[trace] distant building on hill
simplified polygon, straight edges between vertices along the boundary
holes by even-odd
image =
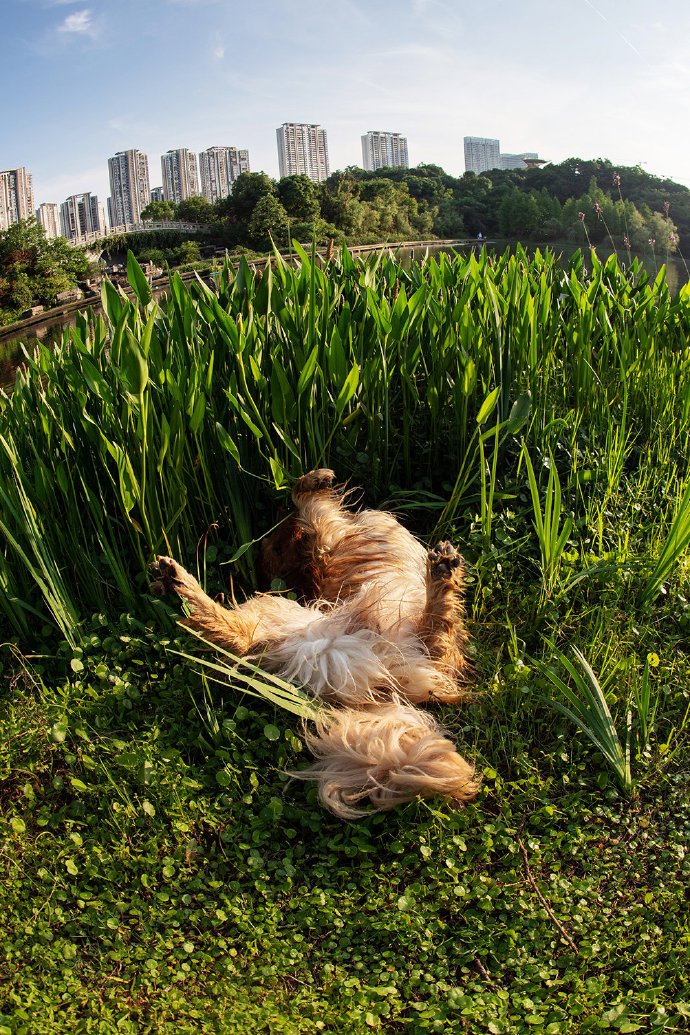
[[[199,194],[199,189],[196,154],[185,148],[169,150],[165,155],[161,156],[164,200],[177,204],[191,197]]]
[[[150,203],[150,189],[148,159],[145,153],[133,149],[123,152],[119,152],[108,161],[111,195],[109,202],[109,219],[111,227],[140,222],[142,210]]]
[[[204,198],[212,204],[227,197],[232,191],[233,185],[240,174],[250,172],[249,153],[247,149],[241,149],[231,146],[213,146],[199,154],[199,163],[201,187],[201,192]]]
[[[499,139],[468,136],[464,136],[464,145],[465,171],[470,171],[478,174],[493,169],[501,169],[500,143]]]
[[[396,167],[409,168],[407,138],[396,132],[369,131],[361,137],[364,170],[371,171],[387,167]]]
[[[280,178],[292,175],[302,174],[317,182],[324,182],[330,174],[326,131],[316,124],[285,123],[276,130],[278,151]]]
[[[501,153],[501,168],[505,170],[516,169],[524,169],[528,168],[528,159],[538,159],[538,154],[535,152],[527,152],[518,154],[509,154]]]
[[[60,213],[59,207],[57,203],[43,203],[36,209],[36,218],[43,228],[47,239],[54,239],[61,236]]]
[[[101,233],[104,229],[101,212],[102,208],[99,204],[97,196],[87,192],[71,196],[60,206],[60,219],[62,235],[69,240],[73,240],[85,234],[94,233]]]
[[[32,175],[23,167],[0,171],[0,230],[5,230],[15,223],[33,217],[35,208]]]

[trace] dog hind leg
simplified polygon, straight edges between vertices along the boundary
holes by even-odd
[[[465,571],[462,557],[449,542],[441,542],[428,551],[426,582],[426,603],[419,622],[419,634],[436,666],[446,672],[451,677],[462,679],[467,677],[471,666],[466,654],[468,636],[464,623],[464,610],[461,598],[461,587]]]
[[[270,641],[283,635],[287,623],[294,629],[310,618],[310,613],[294,601],[279,596],[259,595],[232,609],[222,607],[207,595],[194,577],[170,557],[159,556],[151,567],[152,581],[149,588],[154,595],[176,594],[190,605],[191,612],[181,623],[216,645],[233,653],[244,656],[266,646]]]

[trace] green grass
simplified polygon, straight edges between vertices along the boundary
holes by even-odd
[[[0,408],[0,630],[7,643],[0,654],[0,820],[4,967],[0,976],[0,1035],[56,1035],[61,1032],[486,1033],[688,1030],[690,937],[687,920],[690,565],[687,552],[690,287],[672,297],[663,279],[578,254],[564,271],[551,255],[447,256],[405,269],[393,256],[355,262],[346,251],[324,270],[303,252],[299,268],[224,270],[217,291],[173,277],[168,302],[153,303],[134,263],[129,268],[135,301],[104,287],[105,314],[81,318],[54,351],[41,348]],[[259,538],[273,526],[291,477],[320,463],[364,486],[364,501],[398,510],[421,537],[452,536],[469,560],[468,608],[475,655],[477,699],[442,716],[461,749],[485,774],[481,797],[463,813],[437,801],[344,825],[320,810],[313,789],[284,775],[307,762],[298,737],[302,694],[227,658],[216,660],[174,624],[177,612],[146,593],[146,565],[156,551],[175,554],[214,591],[253,590]]]
[[[654,761],[634,802],[597,778],[602,770],[565,721],[539,713],[526,679],[507,665],[496,672],[494,690],[449,722],[462,745],[486,770],[479,802],[461,813],[433,803],[346,825],[320,811],[311,788],[288,783],[280,770],[304,764],[289,716],[218,690],[208,724],[199,680],[160,644],[159,634],[130,619],[110,628],[95,622],[73,673],[68,651],[60,655],[70,675],[49,685],[27,678],[4,694],[2,902],[4,964],[0,987],[0,1023],[15,1035],[66,1032],[369,1032],[680,1031],[687,1025],[687,974],[690,952],[685,905],[690,824],[686,774]],[[688,668],[662,664],[660,679],[688,678]],[[53,671],[59,658],[38,663]],[[187,640],[168,645],[185,651]]]

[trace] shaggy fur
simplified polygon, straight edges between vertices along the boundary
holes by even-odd
[[[346,509],[332,471],[318,470],[299,478],[292,493],[295,511],[263,544],[262,566],[266,579],[282,578],[303,597],[303,604],[278,595],[260,594],[229,610],[210,600],[193,577],[170,558],[159,557],[153,567],[153,593],[175,592],[189,604],[192,613],[182,622],[212,642],[236,654],[250,657],[285,679],[305,685],[316,696],[334,705],[304,738],[318,762],[297,776],[318,781],[321,802],[338,815],[348,819],[365,813],[364,802],[382,811],[420,795],[442,794],[464,803],[478,790],[472,768],[459,756],[434,719],[410,705],[428,701],[457,702],[463,694],[457,682],[467,678],[466,635],[460,598],[463,562],[450,543],[441,543],[429,552],[388,513],[366,510],[355,513]]]

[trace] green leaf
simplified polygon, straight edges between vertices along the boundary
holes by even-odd
[[[311,382],[316,368],[319,350],[318,342],[312,349],[305,363],[300,375],[297,386],[297,395],[301,396]]]
[[[517,434],[527,421],[530,415],[532,402],[531,397],[531,393],[528,391],[518,397],[511,408],[506,425],[506,430],[512,434]]]
[[[140,397],[144,391],[149,379],[149,371],[147,361],[140,344],[131,331],[127,328],[122,343],[120,358],[120,365],[133,395]]]
[[[53,742],[60,744],[64,742],[66,738],[68,726],[66,722],[57,722],[51,728],[50,733],[50,737]]]
[[[128,250],[127,259],[127,277],[130,285],[142,305],[146,306],[151,300],[152,296],[150,286],[145,275],[131,250]]]
[[[235,442],[222,425],[217,421],[215,425],[220,443],[225,450],[230,453],[238,466],[241,467],[241,460],[238,447]]]
[[[206,410],[206,399],[205,395],[202,391],[197,397],[190,420],[189,425],[190,429],[193,434],[198,434],[202,426]]]
[[[360,373],[358,364],[354,363],[341,389],[336,402],[336,412],[340,418],[345,408],[355,393],[359,383],[359,375]]]
[[[485,423],[495,408],[497,403],[500,391],[500,386],[496,386],[487,396],[481,406],[476,418],[477,424],[481,426]]]

